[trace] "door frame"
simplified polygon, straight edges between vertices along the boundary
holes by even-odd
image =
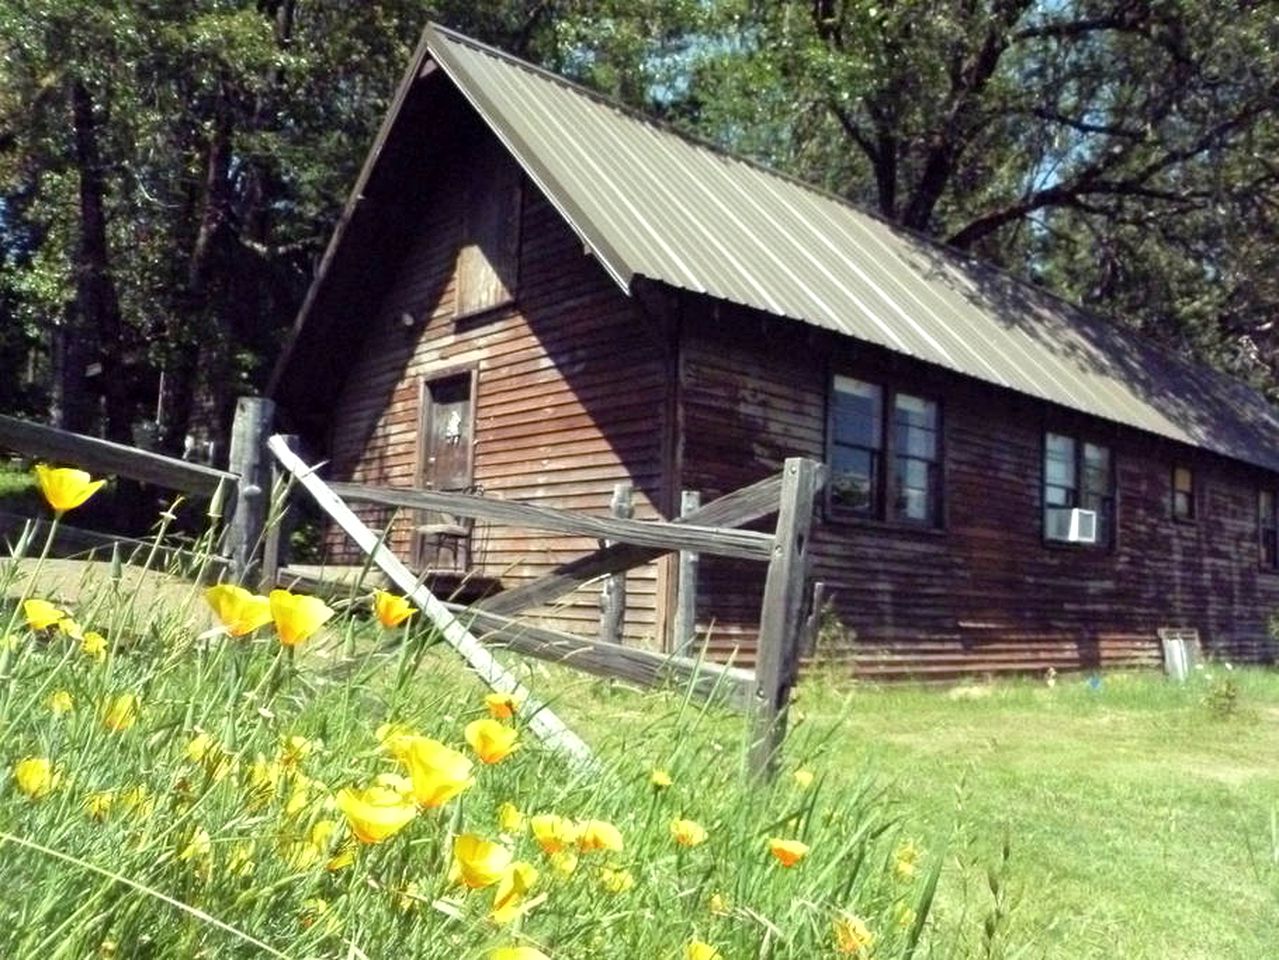
[[[413,489],[426,489],[425,485],[429,454],[427,449],[435,406],[432,400],[431,385],[443,381],[469,377],[470,421],[468,427],[469,444],[466,453],[466,467],[471,486],[475,485],[475,455],[478,397],[479,365],[478,360],[439,368],[418,375],[418,409],[416,421],[415,456]],[[410,550],[412,563],[418,567],[423,567],[423,537],[417,534],[414,522]],[[467,567],[474,565],[469,542],[466,547]]]

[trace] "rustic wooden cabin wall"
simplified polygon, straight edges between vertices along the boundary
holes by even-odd
[[[487,203],[487,194],[471,183],[475,170],[496,169],[499,181],[509,185],[512,162],[478,121],[460,135],[444,166],[422,188],[428,191],[421,223],[384,296],[356,321],[369,325],[337,406],[331,449],[334,479],[407,487],[432,481],[432,446],[471,440],[470,483],[487,494],[607,514],[615,483],[632,482],[636,519],[668,516],[672,494],[663,472],[671,440],[667,334],[619,291],[533,184],[516,175],[516,217],[507,221],[498,210],[468,211],[466,201]],[[418,544],[417,553],[514,586],[598,547],[595,541],[481,524],[472,531],[466,549],[440,552]],[[628,574],[626,635],[653,643],[658,631],[659,597],[657,563]],[[599,625],[598,591],[583,590],[552,611],[533,611],[558,628],[593,634]],[[475,246],[486,234],[502,244],[510,239],[497,223],[510,223],[519,233],[517,272],[502,268],[487,279]],[[414,552],[412,528],[424,519],[404,516],[395,523],[389,540],[396,553],[407,560]],[[339,531],[331,531],[326,544],[329,563],[360,562]],[[456,388],[438,393],[434,420],[429,414],[433,385],[451,377]],[[471,410],[457,399],[462,384],[472,385]],[[481,293],[459,297],[459,284],[482,284]],[[430,516],[426,527],[448,527],[450,518]],[[386,518],[366,509],[363,519],[376,526]]]
[[[941,523],[935,528],[826,514],[814,538],[814,577],[826,582],[851,642],[832,653],[854,659],[863,674],[941,676],[982,670],[1068,668],[1151,662],[1157,653],[1156,628],[1169,625],[1198,627],[1209,647],[1226,656],[1253,660],[1271,655],[1265,623],[1279,608],[1279,574],[1258,569],[1257,489],[1277,479],[1245,465],[1026,398],[809,328],[698,299],[685,311],[680,368],[681,415],[680,484],[710,497],[774,471],[785,456],[825,457],[829,379],[835,372],[936,401],[941,417]],[[1045,542],[1043,512],[1043,446],[1050,430],[1112,451],[1117,522],[1111,549]],[[730,561],[702,558],[697,619],[719,654],[741,645],[749,655],[758,613],[759,571]],[[1194,475],[1194,517],[1173,517],[1173,469],[1180,464]]]

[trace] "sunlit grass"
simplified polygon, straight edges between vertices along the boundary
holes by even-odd
[[[109,576],[80,581],[67,611],[77,628],[32,630],[17,603],[40,583],[10,561],[1,573],[9,599],[0,610],[11,627],[0,655],[0,955],[7,958],[224,956],[481,958],[504,946],[525,945],[553,958],[684,958],[692,943],[705,943],[723,958],[870,955],[858,938],[873,935],[875,957],[903,957],[929,942],[928,909],[946,838],[916,834],[870,779],[849,772],[832,723],[798,737],[775,783],[755,780],[746,769],[749,728],[742,717],[698,707],[677,690],[589,708],[594,764],[575,764],[539,746],[518,714],[519,748],[495,764],[474,763],[474,785],[378,844],[358,843],[333,797],[342,787],[365,787],[381,774],[409,773],[376,735],[382,724],[399,724],[476,758],[462,731],[487,713],[482,687],[429,631],[413,623],[388,632],[365,614],[366,597],[296,647],[284,647],[269,624],[236,639],[213,631],[203,588],[175,577],[144,595]],[[470,890],[449,878],[455,838],[464,833],[495,841],[538,874],[520,916],[495,919],[493,888]],[[528,830],[529,816],[549,814],[614,825],[625,842],[619,852],[603,827],[551,857]],[[684,817],[705,829],[705,843],[680,845],[671,824]],[[568,693],[549,687],[550,700],[575,724],[587,720]],[[74,633],[92,630],[108,638],[106,657],[94,656]],[[803,842],[808,855],[788,869],[777,858],[801,850],[791,843],[769,851],[774,839]],[[43,783],[23,767],[30,759],[50,761]],[[526,816],[520,829],[498,813],[509,802]],[[799,763],[816,774],[806,787],[791,776]],[[515,663],[538,692],[542,671]],[[655,767],[670,774],[670,787],[653,785]]]

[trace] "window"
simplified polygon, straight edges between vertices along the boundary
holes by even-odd
[[[462,243],[458,258],[455,312],[457,317],[472,316],[512,302],[516,289],[520,235],[521,181],[520,167],[494,143],[476,157],[470,171],[469,188],[466,193],[462,232]]]
[[[1093,511],[1096,515],[1095,546],[1110,546],[1114,522],[1114,493],[1112,456],[1109,448],[1066,435],[1049,432],[1045,435],[1044,452],[1044,470],[1043,521],[1045,538],[1054,541],[1070,541],[1070,535],[1061,522],[1062,513],[1074,509]]]
[[[1265,569],[1279,569],[1279,531],[1277,531],[1277,523],[1275,493],[1270,490],[1261,490],[1258,497],[1259,555],[1260,565]]]
[[[1196,502],[1194,478],[1193,472],[1190,468],[1182,466],[1175,466],[1172,475],[1172,514],[1175,520],[1193,520],[1196,515]]]
[[[832,513],[887,520],[924,526],[938,526],[941,518],[939,433],[940,421],[937,402],[908,393],[888,391],[880,385],[837,374],[834,378],[831,399],[830,454],[831,474],[829,505]]]

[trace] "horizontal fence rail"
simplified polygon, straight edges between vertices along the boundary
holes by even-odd
[[[26,456],[49,459],[94,473],[112,474],[193,494],[214,495],[222,485],[226,494],[233,490],[239,478],[234,473],[109,441],[78,434],[0,414],[0,446]]]
[[[692,550],[700,553],[750,560],[768,560],[771,554],[774,539],[771,535],[753,531],[699,526],[689,522],[642,521],[592,515],[556,508],[467,494],[368,486],[350,483],[331,483],[329,488],[346,500],[440,512],[526,528],[606,539],[637,546],[659,548],[663,551]]]

